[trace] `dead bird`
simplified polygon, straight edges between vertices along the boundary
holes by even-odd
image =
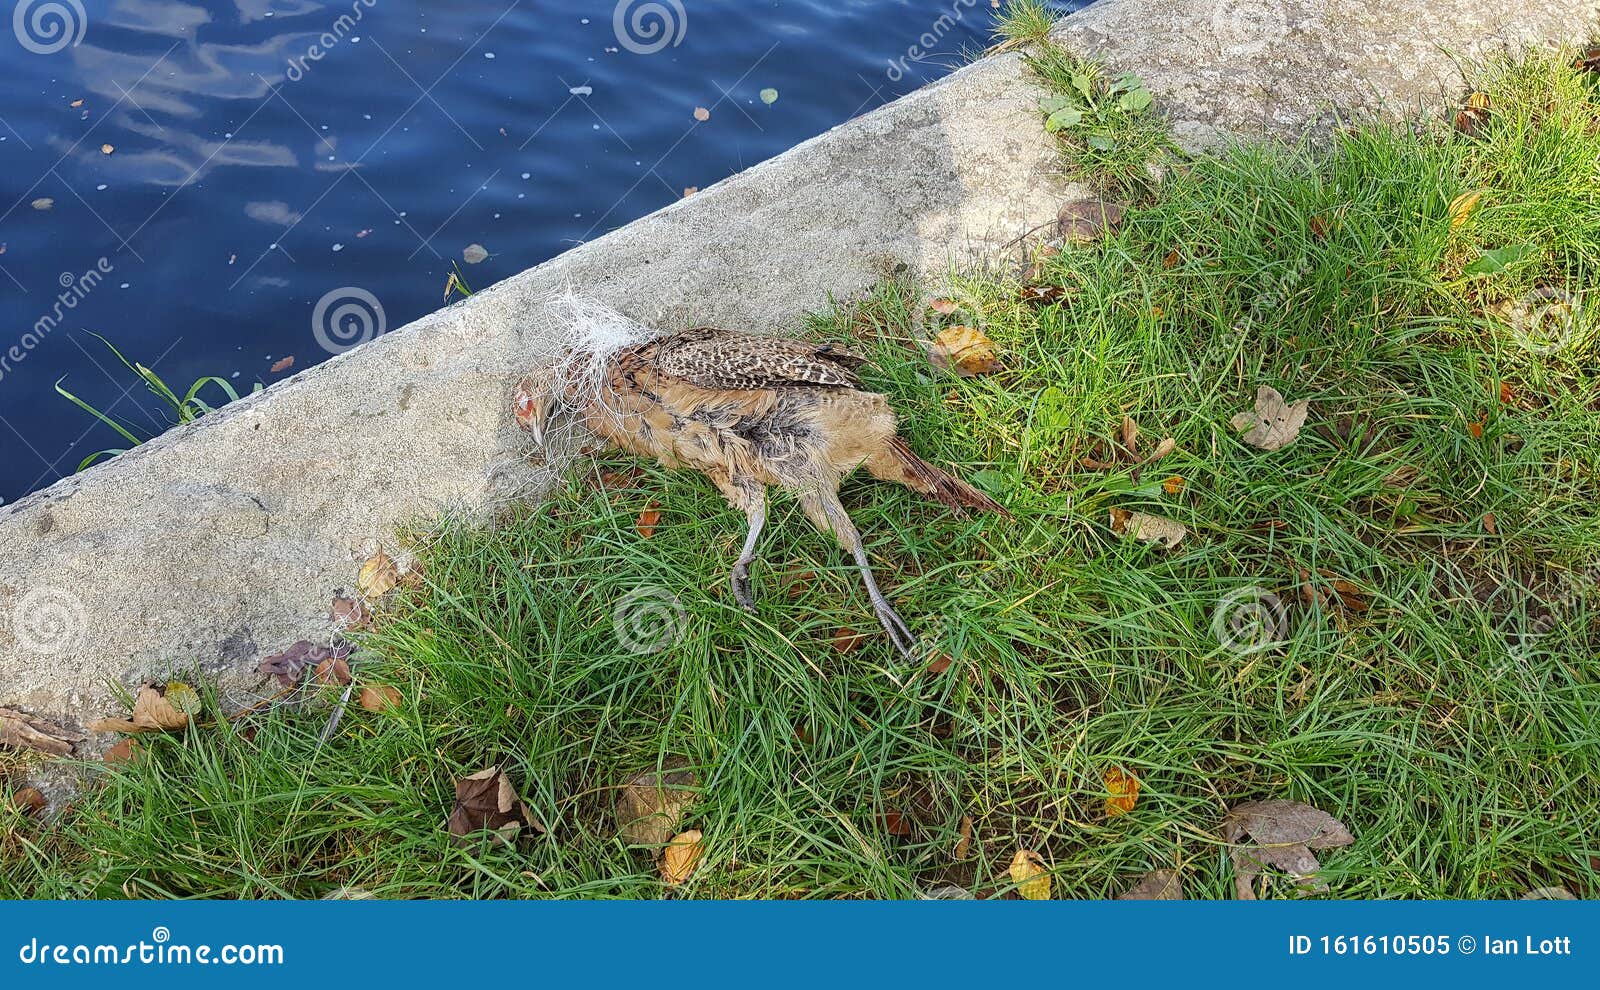
[[[1011,514],[989,496],[917,456],[897,431],[896,417],[886,397],[863,388],[857,373],[868,361],[844,347],[702,327],[671,333],[654,332],[596,303],[569,295],[550,304],[563,312],[580,344],[568,358],[520,381],[515,391],[516,419],[543,446],[556,418],[563,413],[611,445],[674,468],[685,467],[701,471],[749,522],[748,534],[730,577],[734,598],[745,610],[754,611],[749,574],[766,517],[766,489],[772,485],[793,491],[806,517],[822,532],[832,534],[856,562],[877,617],[898,650],[914,656],[915,639],[878,586],[857,529],[837,496],[841,480],[859,467],[954,508]]]

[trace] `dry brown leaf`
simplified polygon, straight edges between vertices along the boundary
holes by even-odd
[[[1141,512],[1132,512],[1113,507],[1110,511],[1111,527],[1115,533],[1126,538],[1159,545],[1167,549],[1175,548],[1187,535],[1187,530],[1182,524],[1167,518]]]
[[[1483,514],[1482,519],[1482,524],[1486,532],[1490,535],[1497,535],[1497,518],[1495,513],[1491,511]]]
[[[1235,847],[1230,854],[1235,867],[1236,893],[1241,900],[1256,900],[1253,882],[1265,866],[1273,866],[1290,874],[1303,883],[1317,884],[1315,877],[1321,865],[1311,851],[1340,847],[1354,842],[1354,837],[1343,823],[1317,808],[1301,802],[1275,799],[1238,805],[1225,816],[1222,826],[1223,838]],[[1242,845],[1240,840],[1249,837],[1256,845]]]
[[[935,337],[929,349],[928,358],[934,366],[955,371],[960,377],[972,377],[992,372],[999,367],[993,343],[981,330],[965,325],[955,325],[943,329]]]
[[[1491,100],[1488,94],[1480,91],[1475,91],[1469,95],[1460,111],[1456,114],[1455,125],[1457,130],[1469,137],[1475,137],[1485,128],[1489,121],[1492,108]]]
[[[456,781],[455,804],[446,825],[452,836],[460,842],[477,833],[488,831],[495,833],[498,839],[508,844],[515,840],[526,826],[544,832],[543,825],[534,820],[526,805],[520,799],[506,774],[495,766]]]
[[[1051,878],[1044,860],[1038,853],[1025,849],[1019,849],[1012,859],[1009,870],[1011,879],[1016,885],[1017,892],[1022,899],[1037,900],[1051,899]]]
[[[683,197],[686,198],[693,196],[700,190],[695,186],[687,186],[683,191]]]
[[[10,797],[10,803],[21,811],[24,816],[35,814],[43,810],[48,805],[43,793],[32,787],[24,787],[13,792]]]
[[[841,654],[852,654],[867,644],[868,638],[866,634],[860,633],[848,627],[840,627],[835,633],[832,639],[833,650]]]
[[[348,662],[342,657],[330,657],[318,663],[314,669],[314,678],[316,683],[328,686],[348,686],[354,681]]]
[[[1181,493],[1184,489],[1186,485],[1186,480],[1181,476],[1174,475],[1166,479],[1162,484],[1163,490],[1170,495],[1176,495]]]
[[[295,357],[291,355],[283,358],[275,362],[269,369],[270,373],[279,373],[292,368],[295,362]]]
[[[1131,417],[1125,416],[1119,428],[1119,439],[1122,447],[1129,456],[1136,459],[1138,455],[1138,443],[1140,432],[1138,425]]]
[[[702,854],[703,833],[697,829],[691,829],[672,838],[670,842],[663,851],[660,866],[661,875],[666,884],[676,886],[685,883],[692,875],[699,864]]]
[[[399,570],[394,560],[381,550],[364,563],[357,576],[357,588],[361,595],[369,602],[377,601],[394,589],[400,580]]]
[[[102,758],[103,762],[110,764],[119,764],[128,762],[136,756],[141,746],[138,740],[130,737],[122,739],[107,749]]]
[[[953,859],[957,861],[965,861],[970,853],[974,832],[974,821],[971,815],[967,815],[962,818],[957,842],[952,853]]]
[[[201,700],[198,693],[191,687],[181,682],[171,682],[165,685],[148,683],[140,688],[136,696],[132,711],[132,721],[141,728],[165,731],[173,731],[183,729],[190,725],[194,714],[200,710]]]
[[[84,740],[84,736],[59,725],[14,709],[0,707],[0,746],[35,750],[56,756],[65,756],[70,754],[75,743]]]
[[[285,690],[296,687],[307,668],[318,669],[325,661],[334,660],[344,661],[353,651],[353,646],[342,641],[336,641],[331,645],[326,646],[315,644],[307,640],[300,640],[282,652],[265,658],[257,666],[256,673],[266,677],[275,677]]]
[[[1108,817],[1117,817],[1131,812],[1136,805],[1140,789],[1140,781],[1135,775],[1119,766],[1111,766],[1104,771],[1103,779],[1108,795],[1105,802],[1105,810]]]
[[[379,712],[399,707],[403,701],[402,693],[395,687],[390,685],[368,685],[361,688],[358,697],[358,703],[363,709],[373,712]]]
[[[694,117],[697,121],[704,122],[710,119],[711,115],[710,110],[704,107],[696,107],[693,112]]]
[[[1123,219],[1125,208],[1121,203],[1093,198],[1085,198],[1066,203],[1058,210],[1057,227],[1059,236],[1065,241],[1081,243],[1090,242],[1116,230]]]
[[[1249,429],[1243,438],[1245,442],[1264,450],[1272,451],[1280,449],[1295,440],[1304,424],[1309,410],[1309,400],[1301,400],[1290,405],[1276,389],[1263,385],[1258,388],[1254,410],[1238,413],[1231,422],[1235,429]]]
[[[659,508],[659,503],[652,501],[639,514],[636,520],[636,530],[639,536],[644,539],[652,538],[662,518],[662,514]]]
[[[929,661],[925,669],[928,674],[932,676],[937,676],[947,671],[954,661],[952,657],[947,653],[940,653]]]
[[[1147,873],[1130,889],[1118,896],[1117,900],[1184,900],[1185,896],[1179,872],[1173,869],[1156,869]]]
[[[911,820],[903,813],[895,809],[887,809],[882,813],[880,824],[888,834],[900,837],[909,836],[912,832]]]
[[[1347,612],[1363,613],[1371,609],[1366,591],[1354,582],[1337,576],[1332,572],[1319,568],[1317,573],[1323,580],[1321,588],[1313,579],[1309,570],[1301,569],[1300,573],[1301,583],[1300,590],[1302,601],[1309,605],[1316,604],[1336,606]]]
[[[101,153],[104,155],[111,155],[115,150],[114,146],[108,143],[104,143],[101,147]]]
[[[331,602],[330,617],[334,627],[342,631],[358,631],[372,628],[372,617],[364,602],[360,598],[337,597]]]
[[[619,837],[626,845],[656,847],[667,843],[680,828],[687,813],[697,799],[698,775],[687,767],[687,760],[674,756],[665,761],[661,770],[649,770],[635,775],[620,790],[614,808]]]

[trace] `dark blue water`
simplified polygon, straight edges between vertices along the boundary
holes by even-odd
[[[69,475],[88,453],[127,443],[55,393],[57,382],[147,437],[170,426],[170,417],[93,333],[101,335],[182,392],[202,376],[221,376],[243,393],[316,363],[374,329],[393,329],[440,306],[454,262],[476,290],[644,215],[946,73],[989,42],[992,0],[518,0],[394,0],[181,2],[177,0],[21,0],[0,30],[0,502]]]

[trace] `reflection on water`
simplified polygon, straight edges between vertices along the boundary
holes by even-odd
[[[328,358],[330,334],[311,319],[356,288],[378,301],[387,330],[438,307],[453,262],[480,288],[674,201],[942,75],[988,43],[992,0],[627,0],[599,2],[360,0],[236,0],[230,5],[147,0],[20,0],[10,33],[0,29],[0,314],[0,499],[11,500],[71,472],[85,454],[123,441],[54,393],[57,380],[147,436],[168,425],[160,410],[91,333],[99,333],[181,390],[203,375],[221,375],[243,392]],[[483,245],[487,260],[465,264],[468,245]]]

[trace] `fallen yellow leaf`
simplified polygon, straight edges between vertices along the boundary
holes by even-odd
[[[358,574],[357,587],[362,596],[370,601],[375,601],[388,593],[399,583],[400,577],[397,565],[387,554],[380,550],[362,566]]]
[[[1135,808],[1140,788],[1140,783],[1137,777],[1118,766],[1111,766],[1104,773],[1103,778],[1108,794],[1105,804],[1107,817],[1115,817],[1129,813]]]
[[[1481,189],[1457,195],[1451,202],[1448,209],[1451,230],[1458,229],[1466,222],[1482,195]]]
[[[1023,899],[1036,900],[1051,899],[1051,877],[1044,861],[1038,853],[1025,849],[1018,849],[1010,865],[1010,875],[1017,888],[1017,892]]]
[[[675,886],[686,882],[698,866],[702,853],[701,843],[704,835],[699,829],[692,829],[675,836],[663,852],[660,867],[662,878],[667,884]]]
[[[993,343],[983,332],[971,326],[955,325],[941,330],[935,338],[929,352],[929,359],[936,367],[949,368],[962,377],[971,377],[988,373],[997,369],[998,365]]]

